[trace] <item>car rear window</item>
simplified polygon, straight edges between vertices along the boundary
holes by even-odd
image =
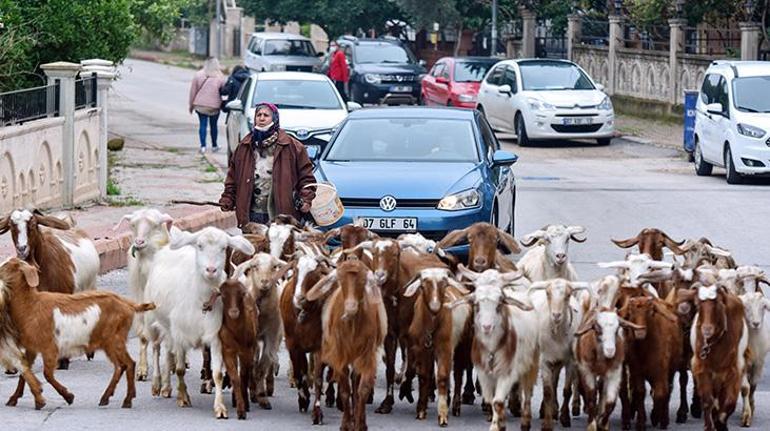
[[[488,71],[495,63],[493,62],[475,62],[468,61],[464,62],[459,62],[455,64],[454,71],[454,82],[480,82],[484,77]]]
[[[271,40],[266,40],[263,51],[263,55],[274,55],[301,56],[313,57],[316,55],[314,49],[309,41],[299,40],[288,40],[275,39]]]
[[[387,119],[352,119],[346,122],[326,155],[326,161],[356,161],[443,162],[478,162],[477,144],[473,132],[473,124],[470,120],[454,119],[443,119],[407,118]]]
[[[258,80],[254,92],[252,107],[263,102],[273,103],[280,109],[343,109],[333,86],[327,81],[281,80]]]
[[[593,90],[595,88],[590,79],[575,65],[565,62],[542,61],[520,62],[519,65],[523,88],[523,90],[535,91],[552,90]]]

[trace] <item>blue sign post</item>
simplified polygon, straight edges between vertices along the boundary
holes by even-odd
[[[696,90],[684,90],[684,134],[683,138],[684,148],[688,153],[692,153],[694,150],[694,139],[695,117],[696,105],[699,92]]]

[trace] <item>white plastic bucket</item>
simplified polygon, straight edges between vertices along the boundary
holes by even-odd
[[[318,226],[328,226],[333,224],[340,220],[344,213],[344,208],[341,201],[338,196],[336,188],[331,183],[311,183],[304,187],[316,186],[316,195],[311,204],[310,212]]]

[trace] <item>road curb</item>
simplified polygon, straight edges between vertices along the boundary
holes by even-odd
[[[653,141],[638,137],[637,136],[620,134],[617,138],[620,138],[632,142],[639,144],[652,146],[654,147],[666,149],[673,149],[677,151],[682,154],[689,154],[680,146],[674,146],[665,144],[661,144]]]
[[[95,245],[100,257],[100,275],[126,266],[127,262],[127,253],[130,247],[132,239],[130,232],[126,232],[111,238],[95,240]],[[228,229],[237,226],[234,212],[223,212],[218,209],[210,209],[176,219],[173,224],[183,230],[196,231],[208,226],[213,226],[222,229]]]

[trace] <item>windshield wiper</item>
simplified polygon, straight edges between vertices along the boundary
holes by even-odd
[[[407,63],[403,61],[389,60],[384,60],[380,63],[398,63],[396,64]]]
[[[738,106],[739,111],[740,110],[743,110],[752,113],[758,113],[761,112],[757,110],[752,108],[740,106]],[[767,112],[766,110],[765,112]]]
[[[275,105],[280,109],[317,109],[317,107],[313,106],[299,105],[279,104]]]

